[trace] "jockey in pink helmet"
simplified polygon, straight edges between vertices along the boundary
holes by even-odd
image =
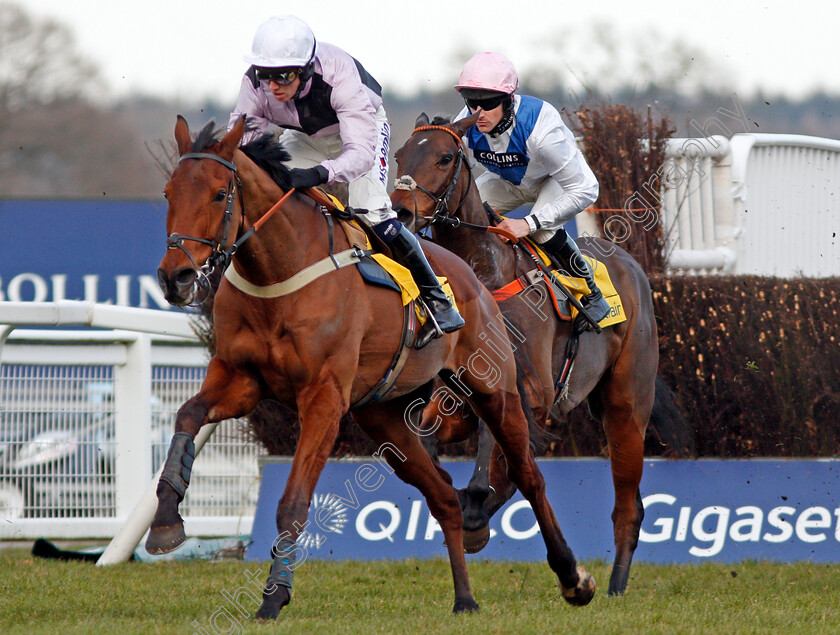
[[[533,203],[530,213],[523,219],[505,219],[499,226],[519,237],[529,235],[559,261],[566,272],[584,279],[591,292],[582,301],[591,316],[598,322],[609,312],[610,307],[595,283],[590,269],[574,241],[569,238],[562,225],[597,200],[599,189],[598,182],[577,146],[573,135],[553,105],[534,97],[515,94],[519,87],[518,75],[511,61],[499,53],[485,52],[474,55],[465,65],[455,88],[464,99],[466,107],[456,119],[478,112],[480,117],[464,138],[471,164],[481,163],[487,170],[475,179],[482,198],[502,214],[525,204]]]
[[[369,210],[360,216],[389,247],[395,259],[410,271],[432,316],[418,335],[415,347],[419,349],[435,337],[462,328],[464,321],[447,297],[424,255],[417,238],[398,221],[386,189],[390,127],[382,104],[381,87],[360,63],[340,48],[316,40],[310,28],[302,19],[289,15],[270,18],[259,27],[254,37],[251,53],[243,58],[250,66],[242,79],[238,100],[230,119],[229,128],[243,115],[247,115],[250,132],[245,142],[274,125],[284,129],[280,140],[291,155],[291,186],[297,188],[313,187],[325,183],[348,183],[350,207]]]

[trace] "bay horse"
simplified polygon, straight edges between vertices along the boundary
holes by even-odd
[[[612,515],[616,553],[608,590],[611,596],[624,593],[644,513],[639,487],[643,468],[644,436],[653,406],[658,362],[657,330],[648,280],[638,263],[622,249],[595,237],[576,240],[583,251],[603,261],[622,300],[627,319],[598,333],[589,330],[580,335],[578,356],[569,379],[567,395],[556,399],[555,384],[563,364],[573,323],[559,320],[547,301],[541,308],[517,295],[498,303],[511,329],[511,342],[520,349],[520,393],[538,425],[545,425],[553,408],[562,416],[586,399],[593,418],[601,422],[606,433],[616,499]],[[404,222],[416,224],[415,232],[430,225],[433,242],[462,257],[492,292],[535,268],[534,261],[492,233],[469,230],[493,225],[477,189],[461,142],[468,129],[477,121],[477,114],[453,123],[437,119],[431,124],[424,113],[416,121],[414,133],[395,154],[398,170],[397,188],[391,195],[393,207]],[[468,487],[459,492],[464,510],[467,547],[472,552],[480,550],[489,539],[488,520],[515,492],[504,456],[485,431],[480,435],[476,470]],[[463,440],[470,431],[463,425],[463,417],[442,415],[433,402],[423,420],[438,422],[437,438],[445,442]]]
[[[332,265],[352,248],[344,232],[333,232],[325,207],[289,187],[288,154],[268,135],[239,148],[245,125],[244,116],[220,139],[209,124],[192,140],[187,122],[179,116],[174,130],[180,159],[166,186],[168,248],[158,270],[159,283],[171,305],[193,304],[209,269],[229,266],[213,300],[215,350],[199,392],[178,410],[173,439],[157,489],[158,505],[145,548],[154,554],[171,551],[186,539],[178,507],[188,486],[194,452],[193,439],[203,424],[248,415],[261,399],[274,399],[297,411],[302,429],[276,517],[278,536],[272,548],[272,565],[256,618],[273,620],[290,600],[292,573],[300,562],[295,542],[304,528],[314,488],[335,441],[341,417],[381,382],[405,338],[405,313],[399,293],[365,283],[355,266]],[[517,394],[513,361],[493,360],[498,372],[493,383],[471,371],[486,327],[503,328],[496,302],[461,259],[438,246],[424,242],[427,257],[437,272],[446,275],[467,326],[418,350],[408,345],[408,358],[389,394],[353,411],[354,421],[377,443],[394,473],[422,492],[445,537],[455,589],[454,612],[478,610],[470,588],[464,553],[461,506],[449,475],[432,461],[417,435],[403,420],[410,415],[419,420],[419,409],[412,406],[440,373],[458,374],[471,391],[469,404],[489,427],[507,457],[513,479],[533,507],[548,550],[547,561],[557,575],[565,600],[574,605],[586,605],[594,595],[595,583],[567,546],[545,492],[545,484],[529,446],[527,423]],[[309,278],[283,294],[267,292],[302,278]],[[495,343],[510,354],[510,342],[499,340]],[[323,266],[325,275],[308,275]],[[232,283],[231,268],[240,281]]]

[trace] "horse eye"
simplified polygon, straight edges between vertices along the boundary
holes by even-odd
[[[168,196],[166,191],[165,190],[162,192],[164,199],[168,199]]]
[[[214,199],[215,202],[219,202],[224,201],[227,195],[226,191],[223,189],[217,192]]]
[[[454,155],[447,153],[439,160],[439,164],[444,166],[449,164],[452,160]]]

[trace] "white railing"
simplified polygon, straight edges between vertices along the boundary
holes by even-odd
[[[66,301],[57,303],[24,303],[0,302],[0,500],[0,538],[72,537],[113,537],[147,491],[167,451],[177,408],[197,391],[205,374],[208,353],[197,341],[186,315],[161,311]],[[257,446],[247,441],[241,421],[222,422],[195,463],[193,479],[182,509],[188,532],[195,535],[231,535],[249,533],[257,497]],[[94,326],[109,330],[23,330],[18,326],[69,326]]]
[[[672,270],[687,270],[695,272],[732,271],[736,256],[734,242],[738,234],[733,213],[731,189],[731,157],[729,140],[717,135],[702,139],[670,139],[666,148],[666,163],[663,174],[662,220],[665,232],[667,263]]]
[[[836,228],[840,222],[840,141],[795,135],[773,134],[736,134],[731,139],[721,136],[669,140],[663,172],[662,217],[666,234],[666,257],[670,271],[789,276],[840,276],[840,252],[837,248]]]

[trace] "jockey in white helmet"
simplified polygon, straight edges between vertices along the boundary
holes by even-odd
[[[482,198],[502,214],[525,204],[534,203],[531,211],[524,219],[506,219],[498,226],[519,237],[529,235],[556,258],[567,273],[584,278],[591,292],[582,301],[592,318],[599,322],[611,309],[594,281],[592,273],[574,241],[569,238],[562,225],[592,204],[598,198],[599,184],[577,146],[573,135],[554,106],[535,97],[515,94],[519,87],[518,75],[512,63],[500,53],[485,52],[474,55],[465,65],[455,88],[465,100],[466,106],[457,119],[479,112],[479,118],[464,138],[471,164],[481,163],[487,170],[475,180]]]
[[[340,48],[316,40],[310,26],[295,16],[271,17],[259,27],[254,37],[251,54],[243,58],[250,66],[243,78],[237,103],[230,119],[229,128],[243,115],[247,115],[252,132],[245,137],[246,142],[273,124],[285,129],[280,139],[292,158],[291,183],[294,188],[312,187],[325,183],[348,183],[350,207],[370,210],[360,216],[390,248],[395,259],[410,270],[425,302],[440,330],[435,329],[430,319],[414,345],[419,349],[439,334],[460,329],[465,322],[446,297],[415,236],[398,221],[386,189],[390,128],[382,104],[381,87],[360,63]]]

